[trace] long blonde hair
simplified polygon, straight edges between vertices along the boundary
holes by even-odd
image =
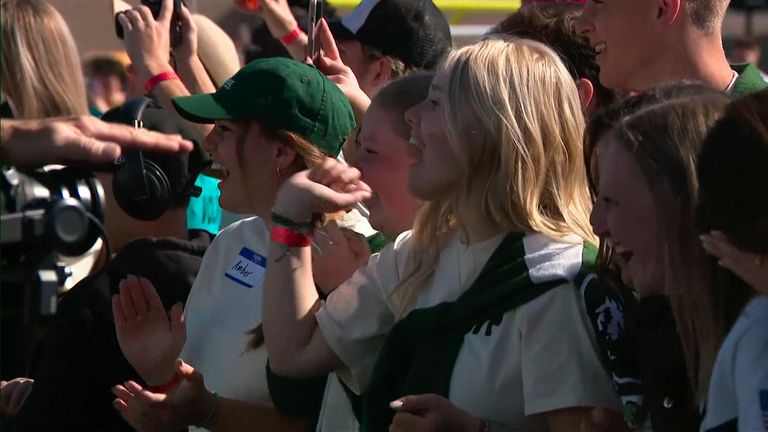
[[[484,219],[507,231],[539,232],[555,240],[575,241],[574,233],[582,241],[595,241],[589,222],[591,203],[582,156],[584,122],[574,81],[555,53],[540,42],[514,38],[491,38],[453,52],[446,57],[440,71],[449,75],[442,105],[449,146],[462,163],[461,183],[457,196],[426,203],[417,216],[412,235],[412,271],[395,290],[403,310],[434,273],[447,234],[463,229],[457,208],[478,208]]]
[[[1,0],[0,5],[0,18],[2,29],[0,42],[2,54],[1,64],[2,80],[2,90],[13,105],[16,117],[25,119],[88,114],[88,109],[85,88],[80,59],[73,38],[67,25],[56,9],[44,1],[36,0]]]

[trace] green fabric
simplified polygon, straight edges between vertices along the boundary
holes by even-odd
[[[269,58],[256,60],[243,67],[214,93],[173,98],[173,105],[182,117],[193,122],[212,123],[218,120],[244,121],[249,120],[262,120],[276,128],[294,132],[305,138],[331,156],[337,156],[343,143],[355,125],[355,118],[349,101],[340,89],[322,73],[312,66],[286,58]]]
[[[731,68],[739,74],[737,79],[731,92],[731,94],[737,97],[744,96],[768,88],[768,85],[763,78],[759,70],[754,64],[748,63],[742,63],[740,64],[732,64]]]
[[[366,240],[372,253],[378,253],[391,242],[384,234],[378,232],[366,238]]]
[[[208,176],[200,174],[195,181],[195,186],[200,187],[202,191],[200,196],[190,198],[187,210],[187,230],[203,230],[215,235],[219,232],[221,227],[222,211],[219,202],[220,191],[218,187],[219,180]]]
[[[474,327],[501,315],[564,283],[564,280],[555,280],[535,285],[530,279],[525,259],[523,234],[513,233],[507,235],[491,256],[472,285],[454,302],[444,302],[432,307],[415,310],[396,323],[388,335],[376,362],[368,389],[363,394],[363,415],[361,426],[363,431],[386,431],[395,413],[387,406],[391,401],[408,394],[433,393],[448,397],[451,378],[459,351],[466,333]],[[585,245],[584,261],[592,265],[597,252],[593,247]]]

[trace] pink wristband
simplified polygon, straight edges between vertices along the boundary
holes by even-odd
[[[145,93],[147,94],[151,93],[158,84],[164,81],[171,80],[180,80],[180,78],[175,71],[171,70],[160,73],[148,79],[145,85]]]
[[[289,45],[295,42],[303,33],[298,24],[299,23],[295,23],[293,30],[281,38],[281,42],[285,45]]]

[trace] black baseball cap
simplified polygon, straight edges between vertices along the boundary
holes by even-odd
[[[379,50],[385,55],[395,58],[403,62],[407,68],[434,69],[452,46],[450,27],[445,17],[431,0],[363,0],[355,9],[338,21],[333,21],[328,24],[336,40],[356,40],[363,44]]]

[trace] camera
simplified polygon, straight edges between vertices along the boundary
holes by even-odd
[[[3,283],[14,283],[26,285],[43,283],[38,270],[46,266],[55,271],[61,285],[68,276],[55,268],[55,254],[78,256],[90,249],[102,233],[105,206],[103,187],[90,171],[80,168],[68,167],[49,171],[41,170],[22,172],[15,168],[4,169],[0,178],[2,193],[0,197],[1,215],[2,267]]]
[[[170,43],[172,48],[178,47],[181,43],[182,39],[182,22],[180,13],[182,4],[182,0],[173,0],[173,11],[171,20],[170,37]],[[159,15],[162,4],[162,0],[141,0],[141,4],[148,7],[151,11],[153,17],[157,19]],[[119,15],[124,13],[126,11],[122,11],[115,14],[115,28],[117,37],[122,40],[124,37],[124,30],[118,19]]]

